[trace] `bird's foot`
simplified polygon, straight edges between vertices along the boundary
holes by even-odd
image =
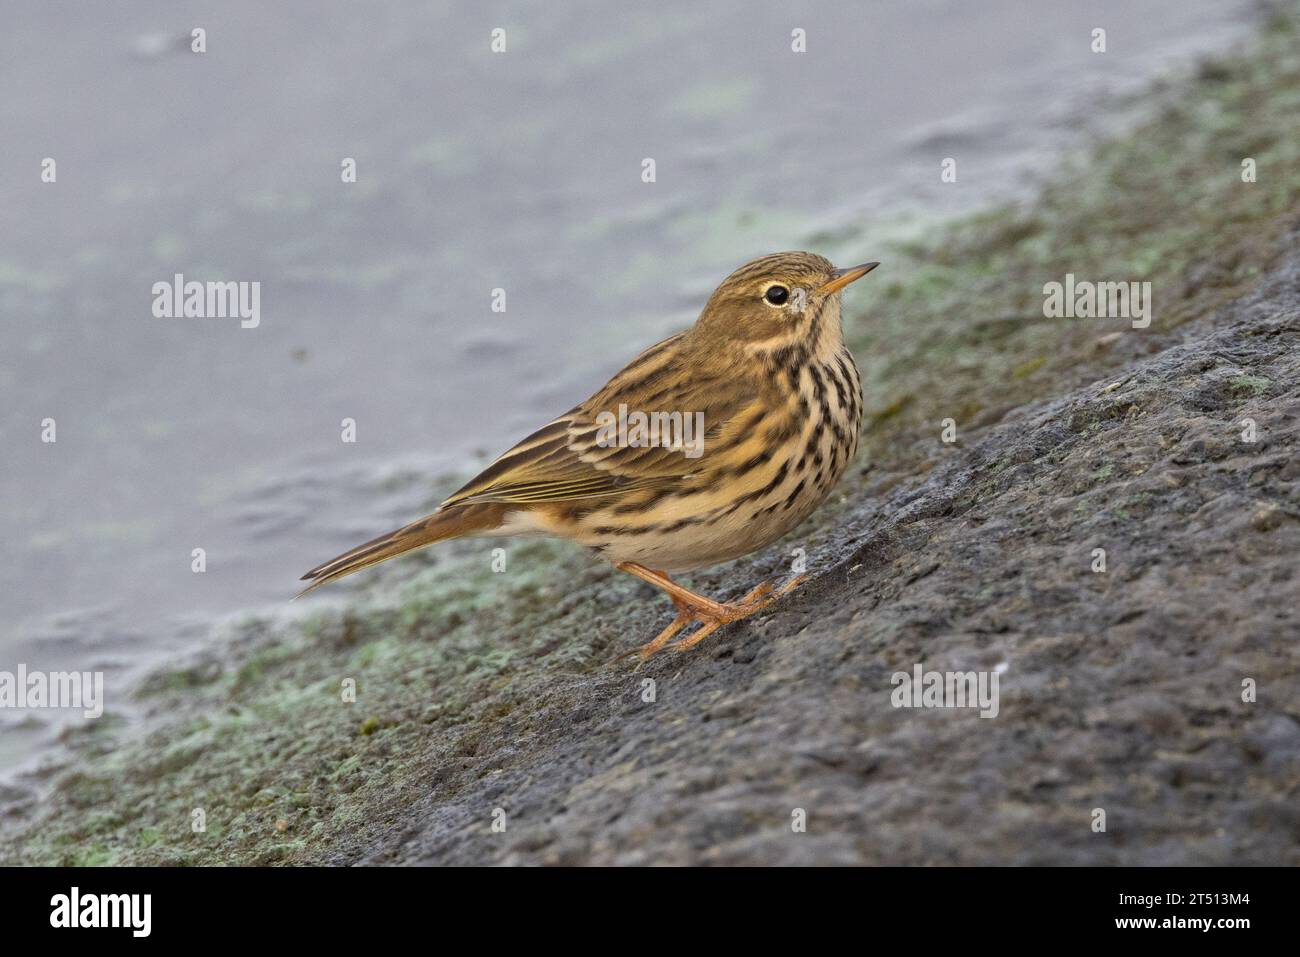
[[[666,646],[676,651],[685,651],[695,646],[724,625],[750,616],[766,607],[804,582],[808,575],[799,575],[775,591],[771,582],[761,583],[737,601],[728,603],[717,602],[688,592],[670,595],[678,612],[671,623],[651,641],[621,657],[637,655],[642,663]],[[701,625],[697,630],[669,644],[682,629],[693,624]]]

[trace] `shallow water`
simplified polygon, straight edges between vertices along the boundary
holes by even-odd
[[[216,619],[284,603],[306,567],[421,513],[439,473],[466,469],[584,396],[641,347],[690,322],[709,291],[734,266],[765,251],[810,247],[845,262],[886,257],[856,236],[908,216],[922,223],[1021,193],[1100,123],[1098,100],[1135,91],[1174,64],[1226,46],[1249,29],[1252,3],[1199,0],[1062,4],[928,2],[765,4],[731,1],[636,8],[581,2],[519,9],[431,3],[273,5],[154,3],[7,8],[0,38],[0,298],[3,449],[0,667],[106,670],[112,711],[128,710],[122,691],[140,668],[201,643]],[[180,272],[188,278],[261,282],[261,325],[242,330],[237,319],[154,319],[151,286]],[[0,712],[0,768],[47,752],[60,714]],[[1107,28],[1109,53],[1089,52],[1092,27]],[[940,184],[939,162],[958,158],[958,183]],[[191,27],[206,28],[208,53],[188,51]],[[491,28],[505,27],[507,52],[489,52]],[[357,159],[357,183],[340,182],[342,158]],[[57,160],[57,183],[40,182],[40,160]],[[357,442],[340,442],[342,418],[357,420]],[[793,28],[807,30],[807,54],[790,51]],[[207,572],[191,573],[191,549],[206,549]],[[39,441],[44,418],[57,420],[57,443]],[[506,312],[490,310],[493,288],[506,289]],[[656,160],[656,182],[641,182],[643,158]]]

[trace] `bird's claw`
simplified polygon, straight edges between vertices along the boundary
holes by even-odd
[[[696,604],[674,597],[673,600],[678,612],[673,621],[652,641],[619,657],[615,661],[634,655],[639,657],[637,668],[656,653],[666,647],[674,651],[686,651],[695,646],[724,625],[753,615],[792,590],[807,579],[808,575],[799,575],[775,591],[771,582],[761,583],[736,602],[724,603]],[[674,642],[672,638],[685,627],[697,623],[702,627]]]

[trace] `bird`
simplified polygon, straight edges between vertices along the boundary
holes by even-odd
[[[842,334],[842,290],[880,265],[875,261],[841,269],[815,253],[792,251],[761,256],[735,269],[711,294],[693,326],[645,349],[590,397],[512,446],[427,516],[356,547],[308,571],[301,579],[310,583],[298,597],[322,585],[435,542],[470,536],[546,535],[577,541],[603,560],[665,592],[676,610],[675,618],[649,642],[627,653],[645,660],[666,647],[684,652],[726,624],[748,617],[798,587],[808,576],[800,574],[779,588],[765,581],[734,602],[718,601],[684,587],[670,576],[742,557],[765,547],[796,527],[824,501],[856,455],[864,411],[861,377]],[[685,627],[696,629],[673,641]]]

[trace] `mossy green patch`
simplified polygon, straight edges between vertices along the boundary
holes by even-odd
[[[1238,376],[1231,379],[1229,384],[1235,392],[1254,396],[1266,393],[1271,385],[1270,379],[1254,376]]]

